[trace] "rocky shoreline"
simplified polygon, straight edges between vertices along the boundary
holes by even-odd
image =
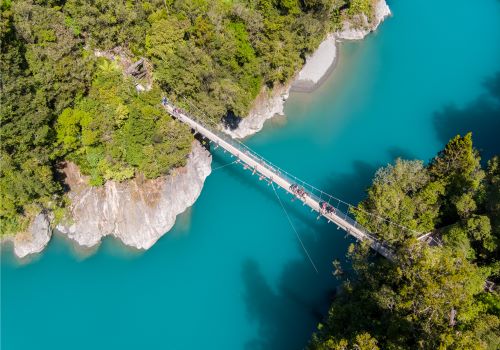
[[[278,86],[271,91],[264,89],[257,98],[248,116],[243,119],[235,129],[231,129],[225,128],[224,131],[233,138],[244,138],[253,134],[261,130],[267,120],[279,115],[284,115],[284,105],[289,95],[290,91],[307,92],[311,92],[321,85],[322,83],[334,69],[337,63],[338,43],[343,40],[360,40],[370,33],[376,30],[385,18],[392,14],[385,0],[379,0],[376,5],[374,11],[374,17],[371,24],[369,20],[365,15],[360,15],[356,22],[360,22],[357,26],[348,21],[344,22],[341,30],[334,33],[329,34],[314,53],[306,59],[306,62],[301,70],[291,82],[285,85]]]
[[[2,238],[2,244],[11,243],[15,254],[19,258],[24,258],[29,255],[39,253],[43,250],[50,240],[52,234],[52,230],[50,226],[50,220],[47,214],[43,213],[39,213],[34,219],[30,226],[25,232],[21,232],[12,237],[10,236]]]
[[[58,232],[72,240],[80,246],[88,248],[98,245],[103,237],[111,235],[119,239],[126,245],[139,249],[148,249],[175,224],[176,216],[192,206],[200,194],[205,180],[211,171],[211,153],[197,141],[194,142],[185,167],[176,169],[173,174],[152,180],[136,178],[122,183],[111,181],[100,187],[88,186],[88,177],[82,175],[75,164],[68,162],[64,168],[65,182],[70,189],[69,196],[71,203],[68,211],[71,217],[64,219],[56,228]],[[27,231],[5,239],[13,244],[15,256],[23,258],[28,255],[41,252],[50,240],[52,233],[49,217],[45,214],[39,214]]]
[[[371,24],[366,15],[362,14],[355,18],[356,25],[350,21],[346,21],[343,23],[342,30],[336,33],[336,37],[341,40],[359,40],[363,39],[371,32],[375,31],[385,18],[391,15],[390,9],[385,0],[379,0],[376,5],[374,11],[373,21]]]
[[[69,195],[72,204],[69,209],[72,217],[59,224],[56,229],[79,245],[85,247],[92,247],[98,245],[103,237],[111,235],[119,239],[126,245],[140,249],[148,249],[175,224],[176,216],[184,211],[194,203],[200,194],[205,180],[211,171],[211,154],[195,140],[186,167],[177,170],[171,175],[152,180],[136,179],[122,183],[108,181],[104,186],[97,188],[88,185],[86,177],[81,175],[76,165],[69,162],[64,170],[70,191]],[[313,54],[307,58],[306,63],[293,81],[285,85],[276,86],[271,90],[265,87],[256,99],[248,116],[240,121],[236,129],[222,129],[233,138],[245,138],[261,130],[267,120],[277,115],[284,115],[284,105],[291,91],[311,92],[321,84],[335,67],[337,60],[338,42],[342,40],[360,40],[376,29],[383,20],[392,13],[384,0],[379,0],[376,6],[372,24],[364,14],[356,19],[357,26],[347,21],[343,23],[342,30],[328,35]],[[2,242],[12,242],[16,257],[23,258],[31,254],[41,252],[50,240],[52,234],[51,219],[48,214],[40,213],[34,220],[30,227],[24,232],[12,237],[3,238]]]

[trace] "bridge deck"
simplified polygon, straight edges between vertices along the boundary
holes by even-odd
[[[241,148],[213,132],[171,105],[167,104],[165,108],[169,114],[180,121],[190,126],[196,132],[202,135],[236,157],[250,168],[254,173],[258,173],[269,181],[273,182],[281,188],[295,196],[294,192],[290,187],[295,183],[283,175],[280,171],[267,162],[265,159],[259,158],[247,150]],[[374,238],[371,234],[348,215],[337,209],[333,212],[327,212],[320,207],[321,198],[307,191],[307,195],[303,198],[298,197],[303,203],[311,208],[327,219],[333,222],[341,228],[359,240],[367,241],[373,249],[386,258],[393,260],[394,257],[390,249]]]

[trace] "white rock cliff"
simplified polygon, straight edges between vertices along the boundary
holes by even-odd
[[[50,240],[52,231],[50,225],[50,221],[47,215],[43,213],[39,213],[34,219],[28,229],[24,232],[19,233],[12,237],[8,237],[3,240],[4,241],[12,242],[14,248],[14,252],[17,257],[23,258],[31,254],[39,253],[43,250]]]
[[[265,121],[277,115],[284,115],[284,104],[289,95],[290,85],[280,85],[271,90],[265,87],[257,97],[250,112],[247,117],[243,118],[236,129],[232,130],[227,128],[222,130],[234,138],[242,138],[254,134],[262,129]]]
[[[66,181],[71,190],[69,196],[71,200],[71,222],[59,224],[56,229],[61,232],[82,246],[91,247],[99,243],[104,236],[111,235],[119,239],[126,245],[140,249],[148,249],[174,225],[176,216],[194,203],[201,191],[205,178],[211,173],[211,154],[195,140],[186,167],[175,170],[172,175],[161,177],[153,180],[135,179],[122,183],[108,181],[103,187],[91,187],[87,185],[87,178],[81,175],[74,164],[68,163],[65,172],[67,176]]]
[[[376,3],[374,16],[373,23],[369,23],[368,18],[363,14],[358,16],[357,21],[359,26],[356,26],[352,23],[346,20],[343,24],[342,30],[337,32],[335,36],[339,39],[350,40],[360,40],[366,37],[370,32],[375,31],[383,20],[387,17],[391,15],[390,9],[385,0],[381,0]]]
[[[68,221],[58,225],[57,229],[82,246],[91,247],[97,245],[104,236],[111,235],[118,238],[127,245],[141,249],[148,249],[174,225],[176,216],[194,203],[201,192],[205,178],[211,173],[211,154],[195,140],[186,167],[177,170],[171,175],[152,180],[135,179],[122,183],[108,181],[103,187],[92,187],[87,184],[87,178],[81,175],[75,164],[68,163],[66,169],[67,183],[71,190],[69,194],[72,203],[70,209],[72,217]],[[329,35],[316,51],[307,60],[303,68],[298,74],[294,83],[296,89],[309,91],[319,84],[334,65],[337,52],[336,40],[359,40],[375,29],[391,12],[385,1],[381,0],[376,3],[374,19],[370,24],[366,16],[358,18],[357,22],[361,22],[361,27],[349,22],[345,22],[341,31]],[[234,138],[243,138],[259,131],[263,128],[265,121],[277,115],[284,115],[284,104],[289,95],[292,83],[285,85],[280,85],[271,90],[264,88],[256,99],[248,116],[241,121],[235,130],[223,129]],[[25,233],[3,239],[13,243],[15,253],[19,258],[42,251],[51,238],[50,219],[44,214],[39,214]]]
[[[67,163],[64,171],[66,175],[66,183],[70,188],[69,196],[72,203],[69,210],[72,217],[57,226],[57,230],[64,234],[82,246],[89,247],[97,245],[104,236],[112,235],[120,239],[124,244],[140,249],[148,249],[174,225],[176,216],[184,211],[194,203],[201,192],[205,180],[211,171],[211,154],[195,140],[185,167],[176,169],[173,174],[152,180],[136,179],[121,183],[109,181],[102,187],[93,187],[88,185],[88,178],[80,173],[78,167],[72,163]],[[44,214],[38,214],[27,231],[5,239],[12,242],[14,246],[14,253],[20,258],[42,251],[49,241],[52,233],[49,218]]]

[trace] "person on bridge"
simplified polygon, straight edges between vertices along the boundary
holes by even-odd
[[[164,95],[162,98],[162,104],[163,106],[167,106],[168,104],[168,100]]]
[[[301,198],[305,198],[306,194],[305,190],[301,188],[297,185],[296,184],[292,184],[290,187],[290,189],[296,196]]]
[[[324,212],[330,214],[336,210],[329,204],[325,202],[321,202],[320,205],[320,206],[323,211]]]

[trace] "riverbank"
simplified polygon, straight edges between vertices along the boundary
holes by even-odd
[[[211,153],[197,141],[194,142],[185,167],[176,169],[173,174],[152,180],[137,178],[121,183],[109,181],[102,187],[94,187],[89,185],[87,176],[82,175],[75,164],[69,162],[64,166],[65,183],[68,187],[71,204],[68,209],[69,216],[57,225],[56,229],[81,247],[90,248],[99,244],[103,237],[110,235],[122,241],[125,245],[138,249],[148,249],[174,225],[176,216],[192,206],[200,194],[206,178],[211,173]],[[47,215],[39,214],[26,232],[3,239],[13,244],[15,255],[19,258],[24,258],[29,255],[41,252],[49,242],[52,235],[51,221]]]
[[[307,59],[305,64],[294,81],[291,86],[291,91],[310,93],[317,89],[335,68],[337,61],[338,54],[337,56],[338,47],[335,34],[329,34],[325,40],[321,43],[316,51]]]
[[[182,168],[172,177],[143,181],[136,179],[121,184],[109,181],[101,188],[88,186],[87,181],[72,163],[65,169],[66,177],[71,182],[67,184],[70,189],[69,196],[72,203],[69,209],[72,217],[56,227],[60,232],[83,247],[92,247],[98,245],[103,237],[110,235],[120,239],[124,244],[139,249],[148,249],[174,225],[176,216],[194,203],[199,195],[205,179],[210,174],[210,154],[195,142],[183,177]],[[284,105],[291,91],[312,92],[326,80],[337,64],[339,40],[359,40],[375,29],[391,13],[384,0],[377,2],[373,24],[364,16],[365,25],[363,29],[353,29],[353,25],[346,21],[341,31],[329,34],[312,55],[307,58],[305,64],[292,81],[286,84],[275,86],[272,90],[265,87],[257,97],[248,116],[242,119],[235,130],[224,129],[232,138],[245,138],[262,130],[266,121],[277,115],[284,115]],[[39,214],[26,232],[12,238],[8,237],[3,240],[13,242],[15,255],[22,258],[28,255],[41,252],[48,243],[52,234],[51,219],[45,214]],[[157,197],[157,201],[150,201],[150,197]]]
[[[192,208],[177,217],[175,226],[147,251],[136,251],[123,246],[119,240],[108,236],[95,250],[79,255],[56,233],[46,249],[29,264],[18,264],[10,249],[3,249],[2,266],[2,350],[30,350],[36,348],[64,349],[70,344],[77,350],[87,350],[92,347],[131,349],[161,347],[190,350],[203,348],[223,350],[264,349],[284,350],[304,348],[321,319],[327,314],[333,291],[339,283],[332,273],[332,260],[339,260],[345,272],[352,266],[344,257],[352,240],[339,230],[278,190],[293,223],[319,271],[314,271],[271,187],[238,166],[232,165],[213,172],[206,180],[201,194]],[[376,33],[359,42],[344,42],[340,45],[337,68],[327,81],[312,94],[291,93],[284,108],[289,119],[281,126],[282,116],[271,120],[260,133],[245,140],[245,144],[286,170],[353,204],[363,198],[376,169],[391,162],[397,157],[431,159],[446,141],[440,130],[455,134],[471,125],[478,141],[486,136],[481,130],[491,131],[490,144],[499,145],[491,128],[493,115],[475,113],[480,105],[483,112],[494,111],[496,98],[485,89],[499,85],[485,85],[499,71],[500,35],[495,29],[500,21],[500,3],[496,0],[486,0],[475,17],[470,17],[470,4],[446,0],[442,2],[394,1],[394,16],[382,24]],[[235,160],[218,149],[213,153],[212,170]],[[475,20],[471,26],[455,26],[468,18]],[[197,326],[196,338],[186,323]],[[464,40],[472,47],[463,51]],[[429,25],[421,25],[424,17],[429,19]],[[82,337],[82,330],[91,335]]]
[[[277,115],[284,115],[284,105],[291,91],[310,93],[316,90],[328,77],[332,73],[336,66],[338,59],[339,42],[346,40],[360,40],[366,37],[370,33],[376,30],[379,26],[391,13],[390,9],[385,0],[379,0],[375,5],[372,23],[365,14],[351,20],[345,20],[341,26],[341,30],[328,34],[312,55],[307,58],[305,64],[292,80],[286,84],[276,86],[272,91],[265,87],[256,99],[252,108],[248,115],[240,121],[237,127],[233,129],[225,128],[223,130],[232,137],[241,139],[252,135],[262,130],[266,121]],[[356,20],[357,25],[353,24],[354,20]]]

